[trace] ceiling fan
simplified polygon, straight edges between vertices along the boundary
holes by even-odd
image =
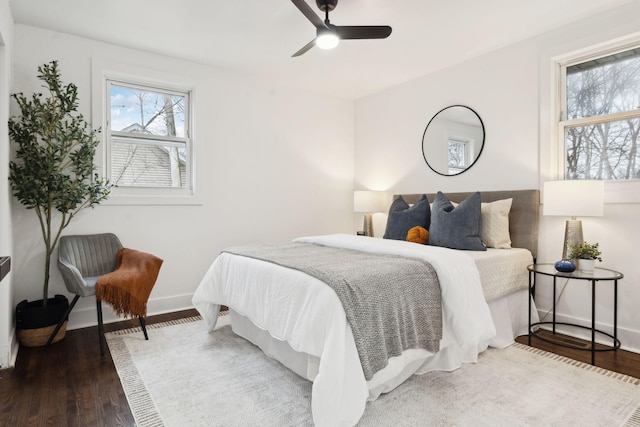
[[[338,0],[316,0],[316,4],[319,9],[325,13],[325,19],[324,21],[317,15],[313,11],[305,0],[291,0],[294,4],[307,18],[316,28],[317,33],[316,38],[294,53],[291,57],[296,57],[305,53],[315,45],[321,48],[328,49],[335,47],[341,39],[382,39],[388,37],[393,29],[389,26],[337,26],[330,23],[329,18],[329,13],[336,7]]]

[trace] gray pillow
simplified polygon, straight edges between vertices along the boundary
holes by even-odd
[[[415,226],[420,226],[428,229],[430,222],[430,207],[426,195],[423,195],[412,207],[400,196],[394,200],[390,208],[385,233],[383,238],[388,239],[405,240],[409,229]]]
[[[482,251],[486,251],[486,247],[480,236],[481,228],[481,197],[479,192],[477,192],[455,207],[450,201],[442,192],[438,192],[431,208],[431,225],[429,229],[429,245],[440,246],[456,249]]]

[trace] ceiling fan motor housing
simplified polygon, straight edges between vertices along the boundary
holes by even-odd
[[[324,12],[329,11],[333,11],[335,8],[337,4],[338,0],[316,0],[317,7],[322,11]]]

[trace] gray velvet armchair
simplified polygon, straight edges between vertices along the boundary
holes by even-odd
[[[96,295],[96,282],[100,276],[114,271],[116,267],[116,255],[123,246],[117,236],[111,233],[103,234],[81,235],[64,236],[60,238],[59,246],[58,267],[62,275],[67,290],[75,295],[67,311],[58,324],[47,344],[49,345],[75,305],[80,297]],[[96,298],[96,304],[98,320],[98,330],[101,354],[104,355],[104,332],[101,301]],[[140,322],[145,338],[148,339],[144,318],[140,317]]]

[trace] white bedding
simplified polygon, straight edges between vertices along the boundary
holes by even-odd
[[[439,352],[434,355],[424,350],[408,350],[398,357],[392,359],[387,367],[375,375],[369,382],[365,381],[354,341],[341,304],[333,290],[319,281],[301,272],[249,258],[222,253],[216,258],[193,297],[193,302],[211,329],[215,325],[220,304],[227,305],[251,324],[277,340],[286,341],[287,346],[298,352],[311,356],[311,363],[293,370],[313,381],[312,406],[314,423],[318,426],[350,426],[356,424],[364,411],[366,401],[392,389],[414,372],[424,372],[435,369],[455,369],[462,363],[476,363],[478,354],[486,349],[488,345],[509,345],[503,336],[498,343],[492,343],[496,336],[495,317],[485,299],[481,278],[490,282],[501,282],[493,276],[509,276],[503,270],[501,274],[493,273],[487,268],[481,273],[476,265],[492,265],[490,259],[505,256],[522,258],[518,266],[512,267],[513,262],[502,263],[502,268],[507,268],[514,277],[524,274],[526,288],[526,265],[532,262],[530,253],[525,250],[498,250],[485,253],[460,251],[391,240],[375,239],[349,235],[332,235],[301,238],[296,241],[317,243],[385,254],[395,254],[421,258],[430,262],[437,272],[442,292],[443,318],[443,337]],[[278,353],[273,343],[260,346],[268,353]]]

